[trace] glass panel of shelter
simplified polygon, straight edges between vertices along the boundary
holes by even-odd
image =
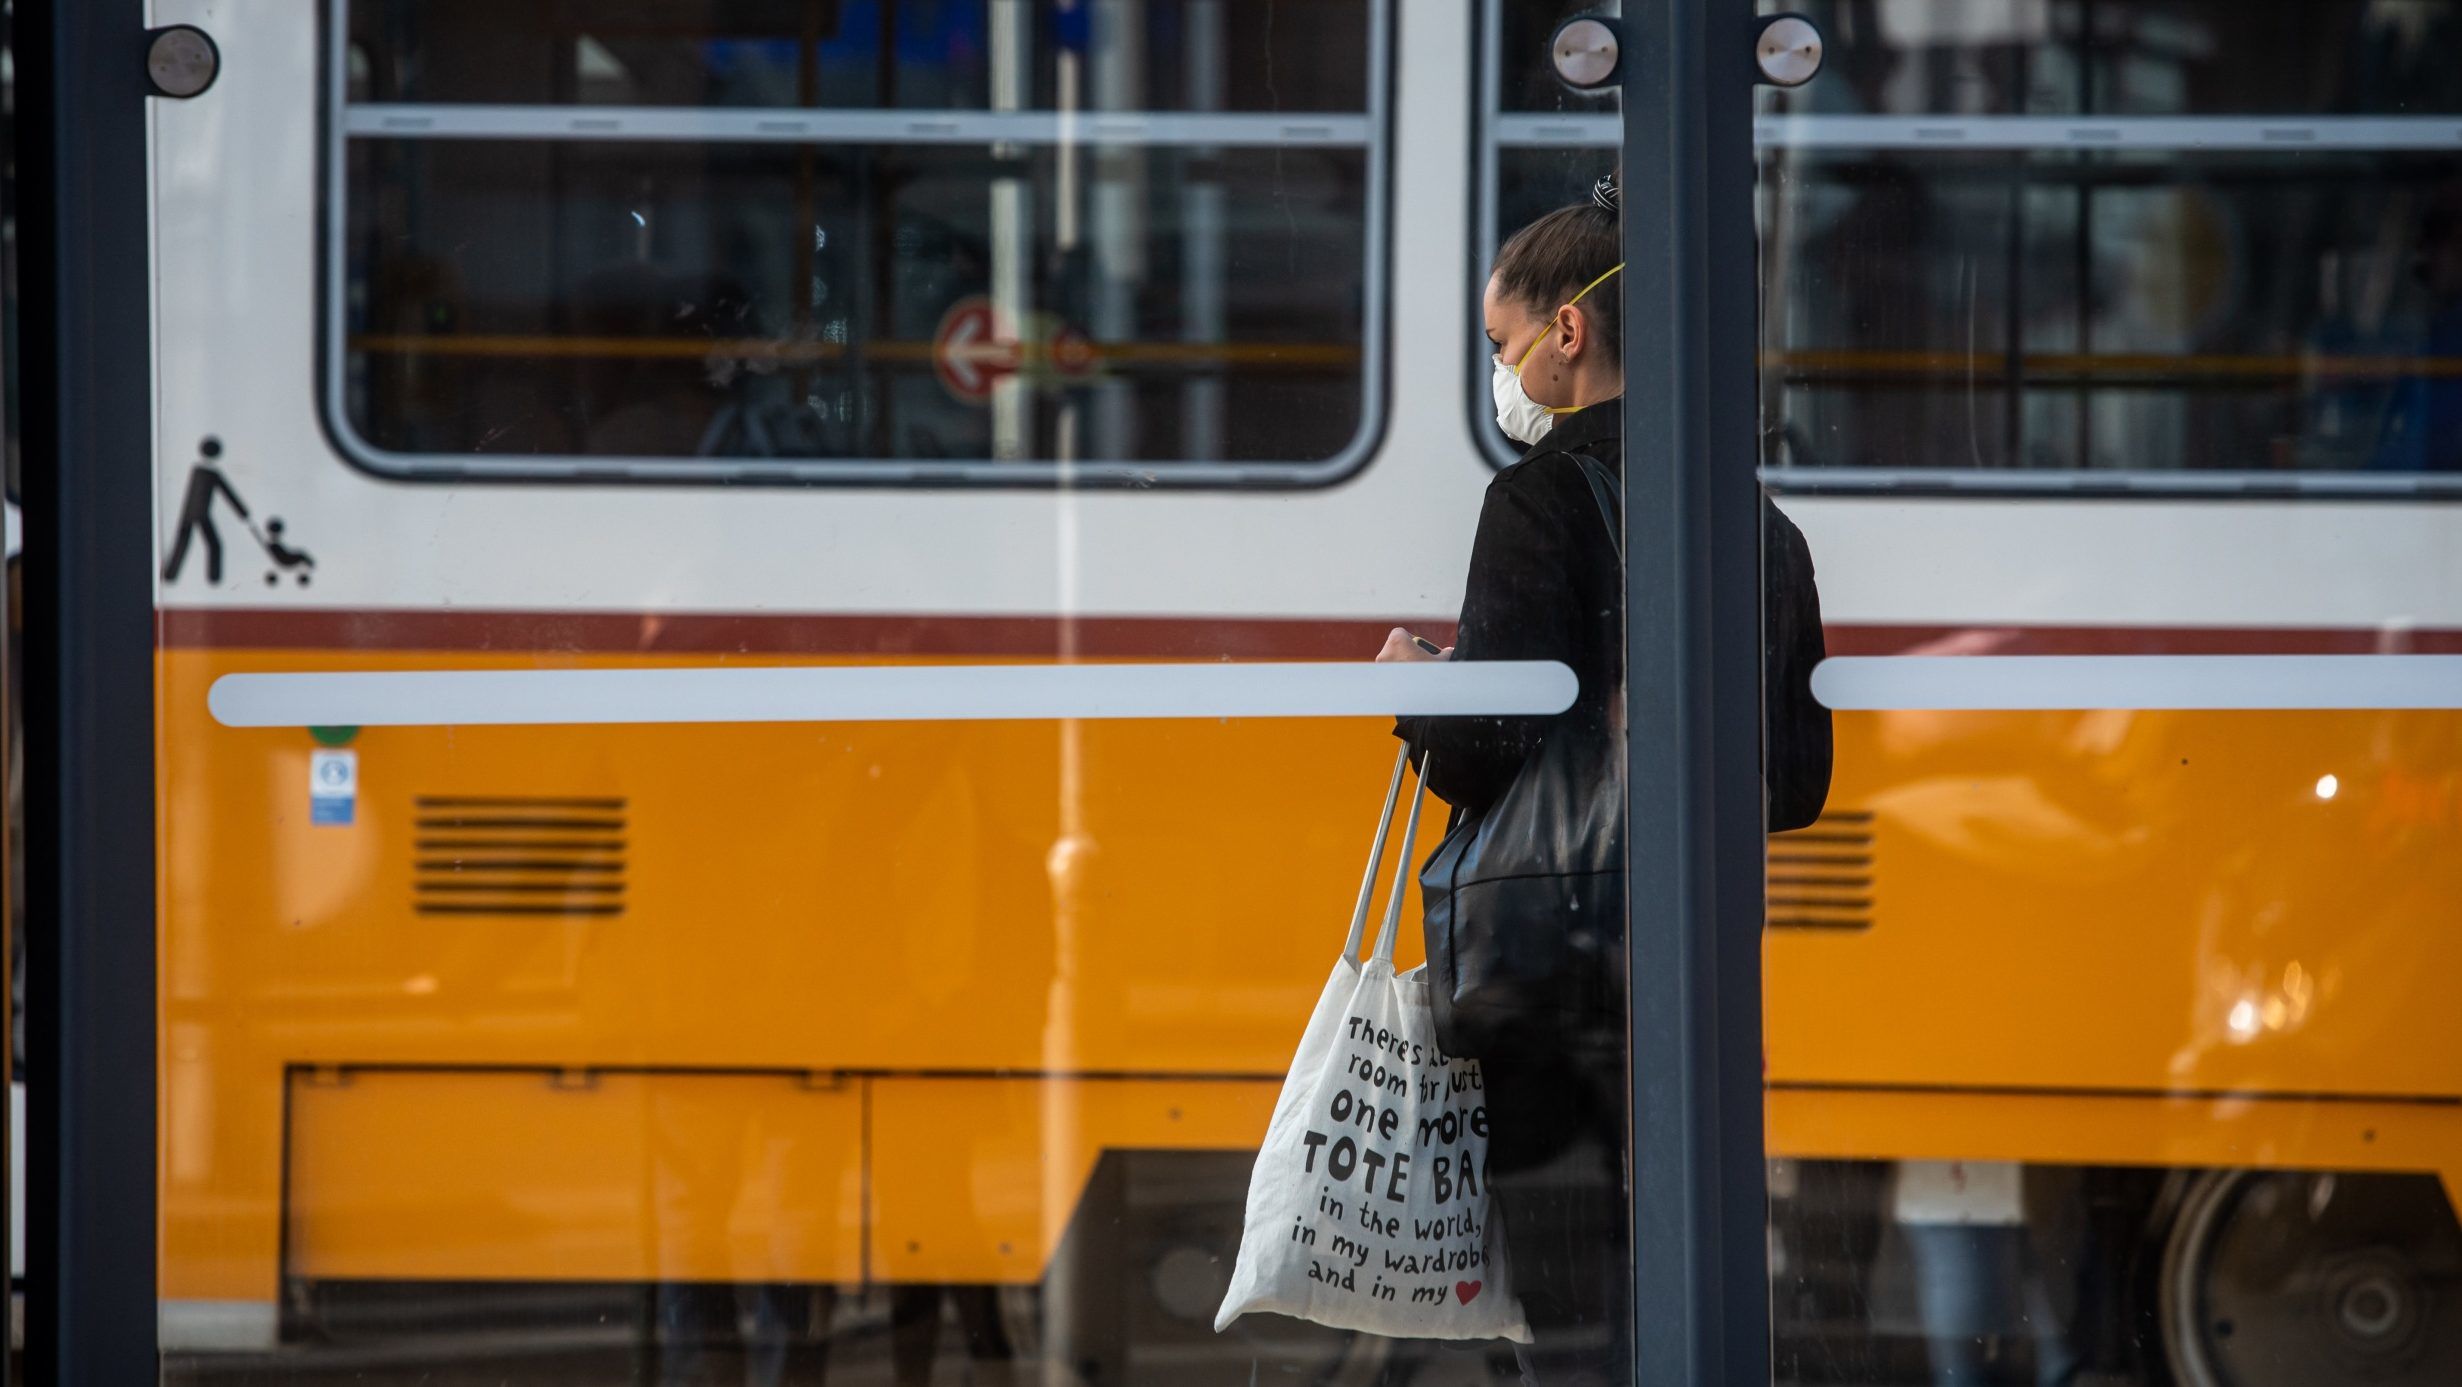
[[[1533,716],[1565,706],[1561,670],[1475,696],[1473,658],[1399,685],[1370,663],[1397,624],[1450,645],[1492,468],[1465,411],[1492,349],[1460,317],[1449,275],[1468,254],[1458,91],[1396,74],[1470,71],[1476,23],[1401,25],[1398,2],[740,0],[609,6],[332,1],[315,33],[272,13],[215,15],[216,42],[262,77],[160,112],[154,165],[158,331],[162,1344],[165,1381],[1328,1382],[1513,1380],[1509,1346],[1363,1334],[1257,1313],[1217,1331],[1261,1138],[1341,940],[1396,750],[1391,713]],[[1483,1225],[1469,1266],[1336,1200],[1315,1271],[1462,1314],[1505,1299]],[[1583,1170],[1524,1173],[1541,1210],[1623,1208],[1620,1109],[1601,1107]],[[1620,1285],[1613,1216],[1527,1223],[1578,1280]],[[1385,858],[1404,967],[1422,956],[1415,869],[1444,828],[1441,808]],[[1406,303],[1386,285],[1398,225],[1450,243],[1442,291]],[[1542,1311],[1541,1354],[1613,1363],[1629,1339],[1620,1312],[1576,1325]],[[1457,1082],[1427,1132],[1475,1130],[1478,1086]],[[1349,1090],[1318,1098],[1326,1124],[1356,1110]]]
[[[2440,418],[2453,370],[2448,204],[2462,183],[2455,69],[2442,50],[2462,11],[2449,3],[2257,7],[2122,0],[1909,3],[1806,5],[1829,39],[1825,75],[1801,92],[1765,94],[1760,114],[1763,475],[1811,544],[1832,657],[1816,686],[1835,711],[1836,777],[1822,822],[1772,840],[1766,953],[1773,1332],[1781,1382],[2431,1383],[2462,1373],[2462,1240],[2450,1202],[2462,1141],[2441,1113],[2462,1085],[2436,979],[2454,960],[2438,904],[2455,889],[2457,702],[2436,658],[2462,644]]]

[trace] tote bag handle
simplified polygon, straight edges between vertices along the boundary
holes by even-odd
[[[1405,743],[1398,751],[1366,867],[1342,957],[1357,960],[1374,894],[1374,890],[1397,806],[1399,790],[1408,767],[1409,747]],[[1374,958],[1387,963],[1392,962],[1404,890],[1410,866],[1410,845],[1415,844],[1426,789],[1427,761],[1423,759],[1395,868],[1386,911],[1375,947]]]

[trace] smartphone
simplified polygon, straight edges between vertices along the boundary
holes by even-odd
[[[1432,656],[1443,656],[1443,648],[1424,636],[1413,634],[1410,638],[1420,649]]]

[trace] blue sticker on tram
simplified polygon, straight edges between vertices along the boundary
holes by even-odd
[[[310,821],[312,825],[348,826],[354,823],[357,785],[356,751],[339,749],[319,749],[311,753],[310,774]]]

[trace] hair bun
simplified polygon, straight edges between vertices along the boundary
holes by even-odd
[[[1598,179],[1591,191],[1591,201],[1596,206],[1609,211],[1619,211],[1620,192],[1615,175],[1609,174]]]

